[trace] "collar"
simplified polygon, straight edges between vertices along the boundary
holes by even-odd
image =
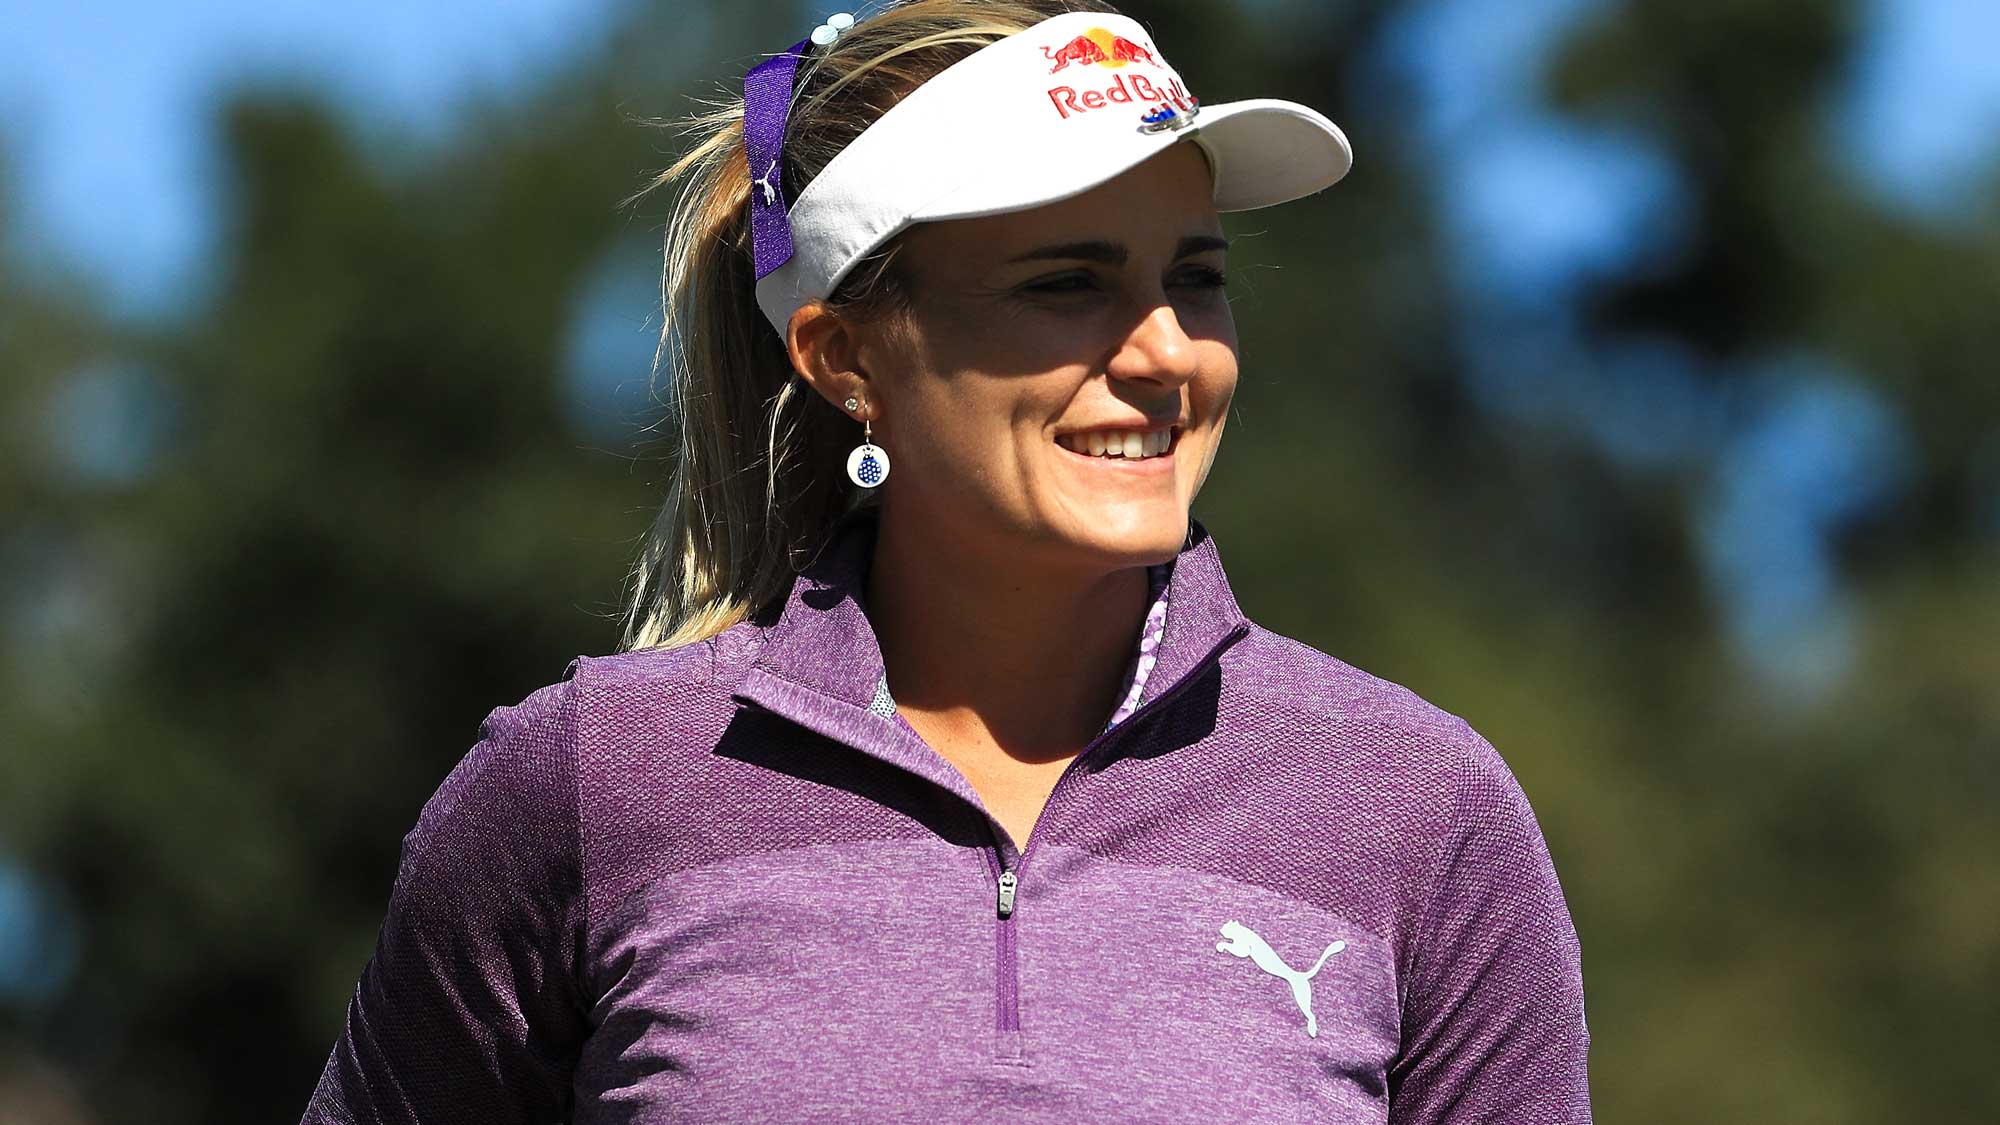
[[[884,673],[884,657],[862,606],[877,527],[872,511],[851,514],[835,530],[823,554],[800,573],[776,622],[767,629],[762,650],[736,687],[734,698],[762,707],[814,731],[920,774],[979,804],[965,780],[902,721],[870,711],[876,685]],[[1249,631],[1249,623],[1234,598],[1211,537],[1198,521],[1191,520],[1188,540],[1169,566],[1167,616],[1155,664],[1135,714],[1092,742],[1113,737]]]

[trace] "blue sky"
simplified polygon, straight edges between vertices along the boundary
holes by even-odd
[[[12,167],[7,192],[17,250],[33,258],[63,260],[108,292],[120,308],[157,312],[184,283],[197,279],[216,230],[211,110],[217,95],[244,81],[308,88],[330,95],[363,121],[421,133],[449,128],[453,108],[469,96],[512,89],[599,49],[620,6],[617,0],[509,0],[504,5],[461,0],[347,0],[339,4],[293,0],[185,0],[170,4],[107,0],[10,5],[0,68],[0,142]]]
[[[1995,44],[2000,42],[2000,4],[1992,0],[1877,0],[1867,6],[1863,32],[1871,46],[1861,59],[1836,125],[1851,144],[1856,174],[1884,197],[1935,216],[1949,216],[1967,204],[1966,193],[1976,189],[1981,172],[2000,168],[2000,65],[1995,59]]]

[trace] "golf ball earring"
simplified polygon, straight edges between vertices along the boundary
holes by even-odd
[[[890,471],[890,464],[887,452],[872,443],[872,423],[864,418],[864,441],[851,452],[847,464],[847,471],[850,478],[856,485],[865,488],[877,487],[885,480]]]

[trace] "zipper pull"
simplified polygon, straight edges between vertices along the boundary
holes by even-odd
[[[1011,869],[1001,872],[998,882],[998,913],[1001,918],[1010,917],[1014,909],[1014,901],[1019,879]]]

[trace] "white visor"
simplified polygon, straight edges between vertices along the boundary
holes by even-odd
[[[1305,105],[1273,98],[1200,105],[1139,23],[1125,16],[1077,11],[1060,15],[984,47],[928,80],[882,115],[834,158],[787,209],[793,254],[756,284],[759,307],[782,339],[795,309],[828,296],[857,262],[914,223],[1010,213],[1064,200],[1108,181],[1183,139],[1203,147],[1213,170],[1217,210],[1240,211],[1278,204],[1323,190],[1341,179],[1352,165],[1348,140],[1330,120]]]

